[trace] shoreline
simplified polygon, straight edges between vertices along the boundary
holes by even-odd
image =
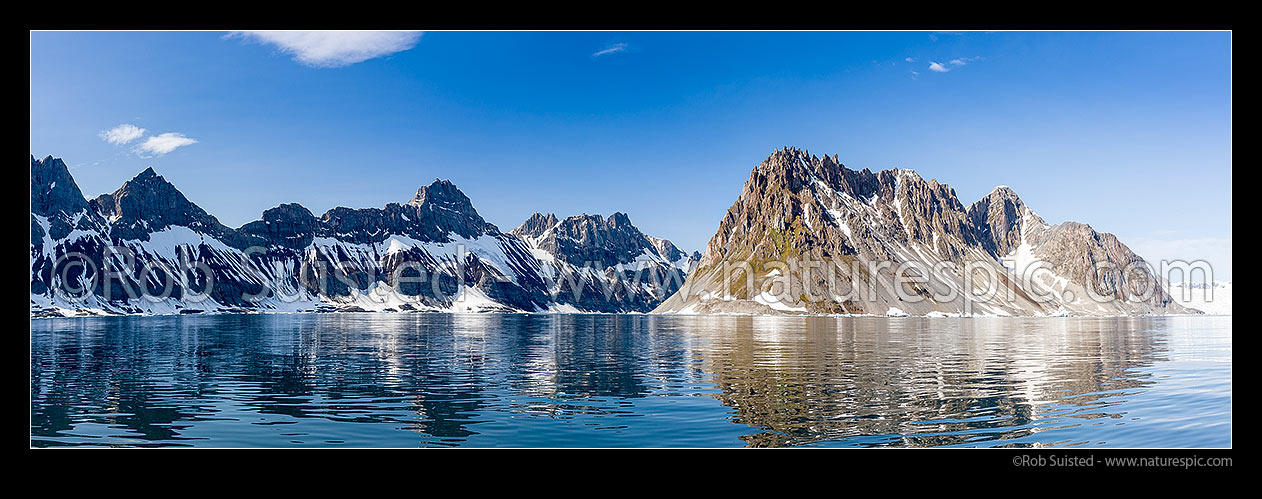
[[[1159,314],[1113,315],[997,315],[992,314],[923,316],[864,314],[763,314],[741,313],[692,314],[638,312],[565,312],[551,311],[529,312],[524,311],[506,312],[398,311],[394,312],[372,311],[267,311],[232,312],[213,311],[209,312],[165,314],[117,314],[111,313],[50,316],[31,316],[29,320],[56,319],[72,319],[102,317],[175,317],[198,316],[251,315],[320,315],[343,314],[400,315],[418,315],[431,314],[473,316],[504,315],[626,315],[668,317],[746,317],[769,318],[871,318],[904,319],[1054,319],[1079,318],[1154,318],[1177,317],[1231,317],[1233,314]]]

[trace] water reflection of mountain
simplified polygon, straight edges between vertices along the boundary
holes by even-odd
[[[422,435],[422,441],[442,446],[474,435],[485,411],[505,411],[556,418],[619,411],[619,404],[607,402],[645,397],[665,380],[679,377],[671,370],[687,363],[687,353],[674,341],[655,340],[650,318],[644,316],[406,315],[338,314],[285,316],[249,315],[192,317],[94,318],[60,322],[55,333],[32,335],[32,434],[35,445],[61,443],[74,437],[76,424],[102,425],[126,430],[114,437],[177,444],[192,437],[182,431],[197,422],[238,419],[259,425],[292,423],[287,418],[318,418],[333,422],[389,424]],[[53,322],[32,323],[33,328]]]
[[[698,351],[706,370],[722,391],[717,397],[737,412],[734,421],[764,430],[741,437],[751,447],[765,447],[830,442],[858,446],[894,445],[929,446],[970,444],[1003,445],[994,439],[1017,440],[1049,427],[1081,424],[1092,418],[1122,416],[1110,411],[1111,397],[1152,383],[1140,369],[1160,359],[1161,349],[1140,319],[1098,319],[1079,321],[1023,320],[1017,329],[1010,320],[954,320],[835,318],[794,319],[735,317],[721,323],[697,324],[696,331],[709,331],[710,348]]]
[[[33,321],[31,350],[32,444],[221,445],[224,433],[241,436],[230,445],[282,446],[292,444],[414,445],[507,444],[524,441],[523,427],[557,435],[530,442],[580,444],[592,427],[645,432],[664,441],[603,440],[621,445],[671,445],[669,425],[646,416],[684,406],[683,419],[693,437],[713,432],[720,443],[762,447],[824,443],[855,446],[1020,445],[1075,442],[1035,438],[1041,430],[1089,424],[1094,419],[1123,417],[1117,401],[1151,384],[1151,365],[1166,356],[1166,336],[1150,334],[1155,325],[1144,319],[940,319],[709,317],[562,315],[331,314],[282,316],[122,317]]]

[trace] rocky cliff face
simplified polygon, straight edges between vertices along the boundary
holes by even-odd
[[[256,238],[262,241],[268,246],[292,249],[300,249],[311,245],[316,234],[321,231],[320,221],[306,208],[296,203],[287,203],[264,211],[261,219],[246,224],[239,229],[243,234]]]
[[[558,265],[551,254],[535,257],[540,250],[516,235],[502,233],[479,215],[468,197],[447,180],[421,187],[409,202],[377,208],[334,208],[318,217],[299,204],[283,204],[265,211],[260,219],[236,229],[225,226],[150,168],[112,192],[86,201],[63,162],[56,158],[32,159],[31,314],[36,315],[354,310],[483,312],[488,311],[649,311],[670,293],[659,288],[655,293],[619,279],[630,276],[634,250],[654,247],[623,215],[564,226],[564,232],[551,232],[568,260],[589,256],[615,264],[597,271]],[[538,222],[540,235],[559,223],[554,219]],[[586,287],[580,300],[558,290]]]
[[[1023,203],[1013,190],[1002,186],[966,208],[948,185],[924,179],[911,170],[857,171],[846,168],[834,157],[817,157],[799,149],[785,148],[777,151],[753,169],[738,199],[729,209],[687,284],[655,311],[667,313],[816,313],[946,315],[1013,315],[1181,313],[1152,273],[1137,266],[1144,261],[1111,236],[1073,222],[1049,226]],[[1153,291],[1144,299],[1132,289]],[[1111,300],[1089,299],[1089,295],[1115,298]]]

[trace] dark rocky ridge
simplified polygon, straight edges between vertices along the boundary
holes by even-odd
[[[31,181],[31,221],[32,225],[31,244],[41,246],[46,235],[55,240],[66,237],[73,230],[96,230],[103,226],[104,219],[92,209],[73,179],[66,164],[60,159],[49,156],[37,161],[32,154],[30,171]],[[49,223],[48,234],[36,220],[37,215],[46,218]]]
[[[266,211],[261,220],[247,224],[240,229],[250,235],[264,238],[268,243],[290,248],[306,247],[314,237],[327,237],[358,244],[368,244],[380,242],[392,235],[401,235],[423,242],[448,242],[452,233],[464,238],[472,239],[488,234],[499,234],[498,228],[484,220],[473,207],[468,197],[447,180],[435,180],[432,184],[420,188],[416,196],[406,204],[390,203],[382,208],[356,208],[334,207],[317,219],[305,208],[295,203],[285,204]]]
[[[308,209],[297,203],[286,203],[273,208],[265,210],[260,220],[247,223],[239,229],[247,235],[261,239],[269,246],[275,246],[295,249],[304,248],[311,244],[320,227],[320,222]]]
[[[37,161],[32,154],[31,159],[31,213],[43,216],[50,216],[57,213],[72,214],[81,212],[88,207],[88,203],[70,174],[66,165],[61,159],[49,156]]]
[[[621,283],[622,274],[608,270],[601,274],[567,275],[588,291],[581,297],[555,293],[559,288],[520,238],[502,233],[477,213],[468,197],[446,179],[421,187],[406,204],[391,203],[382,208],[333,208],[318,218],[300,204],[288,203],[266,210],[259,219],[232,230],[188,199],[150,167],[111,193],[86,201],[61,159],[36,160],[32,155],[32,312],[53,300],[51,293],[66,267],[59,258],[72,252],[92,255],[89,267],[104,268],[104,247],[120,245],[134,250],[135,266],[117,282],[96,286],[83,306],[120,313],[137,313],[153,309],[148,304],[124,297],[123,288],[152,288],[153,276],[146,278],[138,269],[157,263],[160,277],[176,263],[169,255],[170,237],[153,247],[144,246],[151,234],[177,225],[193,230],[190,240],[175,242],[180,258],[192,257],[207,264],[213,276],[188,274],[174,286],[175,300],[190,292],[200,292],[208,279],[216,283],[210,298],[219,305],[247,310],[258,306],[240,296],[262,292],[266,299],[278,296],[269,286],[287,287],[290,292],[331,298],[336,306],[356,310],[355,304],[338,305],[379,285],[394,287],[402,294],[421,298],[422,307],[442,309],[459,306],[449,298],[464,285],[473,287],[508,310],[536,311],[557,304],[571,304],[583,311],[649,311],[664,298]],[[584,253],[615,259],[634,248],[653,247],[623,213],[597,223],[600,228],[574,229]],[[395,271],[415,272],[402,266],[419,263],[432,279],[425,284],[396,281]],[[319,276],[319,284],[297,281],[292,273]],[[616,245],[605,256],[593,244],[597,241]],[[62,242],[76,222],[85,232]],[[73,280],[86,274],[73,270],[67,277]],[[46,247],[45,226],[51,234],[51,247]],[[405,243],[384,243],[392,236]],[[443,247],[458,238],[461,246]],[[214,245],[211,238],[221,241],[228,247]],[[178,302],[174,307],[194,306]]]
[[[174,226],[183,226],[220,239],[233,246],[244,247],[253,242],[241,237],[238,232],[220,223],[217,219],[189,200],[173,185],[150,167],[125,183],[113,193],[101,195],[91,201],[91,206],[99,213],[111,221],[110,237],[119,240],[135,240],[148,241],[150,233]]]

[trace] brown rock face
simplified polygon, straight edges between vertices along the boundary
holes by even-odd
[[[1143,264],[1140,258],[1111,236],[1071,222],[1051,227],[1029,209],[1011,189],[1001,186],[966,208],[948,185],[924,179],[911,170],[857,171],[846,168],[833,156],[817,157],[793,147],[778,150],[753,169],[738,199],[728,210],[689,281],[656,311],[662,312],[843,313],[872,313],[1033,315],[1055,313],[1159,313],[1174,310],[1160,288],[1153,298],[1139,303],[1120,301],[1103,305],[1083,302],[1085,286],[1116,297],[1130,296],[1125,287],[1157,280],[1152,274],[1134,270],[1129,276],[1107,272],[1104,267]],[[969,267],[990,277],[1003,296],[978,303],[944,292],[973,290],[977,276],[964,277]],[[929,276],[925,282],[902,283],[894,275]],[[810,262],[829,262],[819,268]]]
[[[978,230],[979,242],[990,252],[997,257],[1009,254],[1019,246],[1023,215],[1029,213],[1017,194],[1006,186],[999,186],[985,197],[969,206],[967,212],[969,223]],[[1036,219],[1040,225],[1044,222],[1040,219]]]

